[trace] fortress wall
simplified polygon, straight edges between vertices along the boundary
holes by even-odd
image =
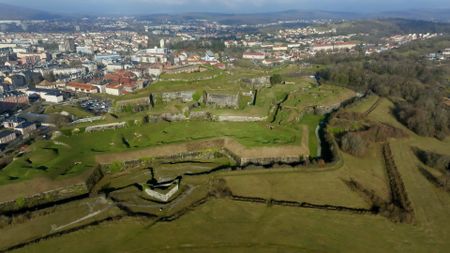
[[[239,106],[239,94],[222,94],[206,93],[205,96],[205,103],[210,106],[213,106],[221,108],[238,108]]]
[[[221,152],[234,160],[241,166],[250,164],[267,165],[275,163],[297,163],[302,161],[304,156],[305,158],[310,154],[308,148],[301,145],[290,145],[275,147],[248,148],[242,145],[238,142],[232,139],[226,138],[218,138],[214,139],[197,141],[180,144],[172,144],[148,148],[140,150],[98,155],[96,157],[97,162],[104,165],[111,164],[119,159],[123,161],[137,161],[143,158],[168,159],[179,160],[183,159],[188,160],[200,156],[204,156],[209,153]]]
[[[43,181],[42,179],[30,180],[19,183],[16,185],[7,185],[0,187],[0,192],[3,196],[0,202],[0,212],[5,213],[28,209],[53,203],[69,199],[88,194],[96,183],[103,177],[103,175],[99,167],[85,173],[78,177],[65,180],[54,181],[48,180]],[[19,188],[26,187],[26,190],[15,191],[17,187]]]
[[[184,102],[192,102],[193,100],[193,96],[195,92],[196,91],[177,91],[175,92],[164,92],[161,94],[163,102],[168,102],[172,101],[177,100]]]

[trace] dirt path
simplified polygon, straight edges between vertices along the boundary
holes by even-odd
[[[376,109],[381,102],[382,101],[382,97],[379,97],[375,102],[367,111],[363,113],[364,117],[366,117],[372,112]]]
[[[91,210],[91,213],[87,215],[73,221],[69,223],[59,226],[52,225],[52,229],[51,232],[57,232],[65,229],[66,228],[71,226],[89,219],[98,215],[108,210],[113,207],[113,204],[111,203],[110,202],[107,206],[102,209],[95,211]],[[108,201],[105,199],[100,199],[100,201],[104,202]],[[93,209],[95,207],[88,205],[89,209]]]

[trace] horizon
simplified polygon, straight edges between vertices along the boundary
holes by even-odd
[[[354,0],[344,0],[342,1],[328,0],[315,3],[311,0],[302,0],[298,1],[290,0],[283,0],[275,4],[268,0],[233,0],[229,1],[219,0],[215,1],[211,0],[196,0],[192,1],[184,0],[168,0],[164,1],[156,0],[128,0],[119,2],[114,0],[102,0],[93,2],[85,0],[60,2],[55,0],[43,0],[38,2],[31,0],[16,0],[13,4],[6,0],[0,0],[0,3],[20,7],[33,9],[57,14],[100,15],[134,15],[157,14],[176,14],[187,13],[254,14],[278,12],[291,11],[320,11],[350,13],[362,13],[395,12],[420,10],[431,11],[437,11],[445,9],[450,9],[450,2],[439,0],[433,0],[429,2],[397,0],[391,1],[366,1],[364,4]],[[409,8],[402,8],[407,5]],[[433,6],[436,8],[429,8]]]

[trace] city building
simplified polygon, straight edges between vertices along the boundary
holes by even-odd
[[[22,107],[29,104],[29,102],[28,95],[22,92],[16,91],[10,91],[0,94],[0,111],[5,111],[14,109],[20,107]]]
[[[16,131],[26,138],[27,137],[34,132],[37,128],[36,124],[31,122],[24,122],[14,128],[15,132]]]
[[[243,59],[258,60],[264,60],[265,58],[265,53],[259,52],[245,52],[243,55]]]
[[[4,131],[0,131],[0,144],[6,144],[11,142],[15,140],[17,137],[15,132],[10,130],[2,130]]]
[[[42,99],[47,102],[54,103],[60,103],[64,101],[64,98],[60,91],[53,89],[41,89],[37,88],[35,89],[29,89],[24,92],[27,94],[28,94],[28,96],[36,95],[40,97]]]
[[[66,86],[66,89],[77,92],[90,93],[98,93],[98,92],[97,88],[93,85],[86,83],[73,82],[69,82]]]

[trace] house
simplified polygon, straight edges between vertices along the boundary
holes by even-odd
[[[47,102],[54,103],[59,103],[64,101],[64,98],[60,91],[53,89],[41,89],[35,88],[37,89],[29,89],[24,92],[30,96],[32,95],[36,95],[38,96],[42,99]]]
[[[332,51],[339,50],[352,49],[356,47],[357,45],[356,43],[352,42],[333,42],[335,43],[315,44],[313,45],[312,50],[312,51],[316,52],[321,51]]]
[[[105,75],[104,80],[108,83],[105,87],[105,92],[108,94],[118,96],[127,93],[133,92],[139,89],[142,89],[146,84],[146,82],[141,80],[139,83],[137,80],[137,76],[131,71],[120,70],[113,73]]]
[[[123,88],[121,84],[107,84],[105,87],[105,92],[108,94],[116,96],[119,96],[123,94]]]
[[[201,59],[207,62],[213,62],[217,61],[213,52],[209,50],[207,52],[206,50],[205,56]]]
[[[17,56],[19,64],[23,65],[24,64],[34,64],[39,63],[48,59],[48,55],[45,53],[17,53]]]
[[[14,130],[26,137],[28,136],[36,130],[37,128],[35,123],[28,122],[24,122],[14,128]]]
[[[194,54],[190,55],[187,59],[187,63],[190,64],[202,64],[200,56],[196,55],[197,54]]]
[[[3,130],[5,131],[0,131],[0,144],[6,144],[11,142],[15,140],[17,137],[15,132],[10,130]]]
[[[450,58],[450,48],[447,48],[443,50],[442,55],[447,58]]]
[[[3,122],[3,127],[9,129],[13,129],[18,126],[25,122],[25,120],[21,118],[16,117],[12,117],[4,121]]]
[[[97,88],[93,85],[85,83],[71,82],[70,82],[66,85],[66,89],[77,92],[89,93],[93,94],[98,92]]]
[[[55,103],[60,103],[64,101],[64,97],[59,91],[55,90],[50,90],[46,92],[40,94],[41,99],[45,100],[46,102]]]
[[[3,111],[12,110],[19,107],[22,107],[29,104],[28,94],[27,96],[24,92],[15,91],[10,91],[0,94],[0,111]]]
[[[135,83],[137,78],[135,74],[130,71],[123,70],[119,70],[112,73],[105,75],[104,80],[105,80],[110,83],[115,84],[131,84]]]
[[[56,89],[57,87],[55,82],[50,82],[46,80],[43,80],[43,81],[36,85],[35,84],[35,88],[40,89]]]
[[[286,46],[273,46],[272,49],[274,51],[287,51],[288,49],[288,47]]]
[[[245,52],[243,55],[243,59],[258,60],[264,60],[265,58],[265,53],[259,52]]]

